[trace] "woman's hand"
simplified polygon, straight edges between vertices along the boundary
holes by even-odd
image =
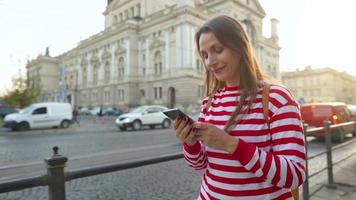
[[[238,145],[238,138],[235,138],[224,131],[211,124],[205,123],[200,123],[196,122],[193,126],[196,130],[197,139],[199,140],[205,145],[209,147],[225,151],[226,151],[230,153],[236,152],[235,151]]]
[[[190,146],[194,145],[197,141],[197,138],[195,134],[195,131],[193,131],[193,127],[192,126],[194,122],[187,118],[183,117],[177,117],[173,122],[173,127],[175,131],[175,136],[183,142]]]

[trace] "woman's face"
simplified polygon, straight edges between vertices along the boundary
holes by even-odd
[[[238,71],[240,60],[240,55],[235,51],[227,47],[220,43],[220,42],[215,36],[212,32],[205,32],[207,33],[202,33],[199,39],[200,52],[199,52],[208,71],[214,74],[215,77],[220,81],[225,82],[227,86],[238,86],[240,79],[240,75]]]

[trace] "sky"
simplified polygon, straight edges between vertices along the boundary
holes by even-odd
[[[27,60],[36,58],[40,54],[44,54],[46,47],[49,47],[51,56],[56,56],[73,48],[82,40],[103,30],[104,26],[104,18],[102,14],[106,6],[106,0],[62,0],[58,1],[50,0],[0,0],[0,95],[4,94],[5,90],[11,88],[12,78],[20,72],[24,73]],[[264,19],[264,29],[263,34],[268,38],[270,34],[270,18],[277,18],[280,22],[278,26],[279,44],[281,48],[280,55],[280,71],[291,71],[304,68],[307,64],[314,68],[331,67],[340,71],[344,71],[356,76],[356,54],[354,49],[356,45],[356,27],[354,27],[356,16],[354,9],[356,5],[356,1],[350,0],[259,0],[267,15]]]

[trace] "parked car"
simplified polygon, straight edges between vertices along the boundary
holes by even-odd
[[[125,130],[130,127],[134,130],[139,130],[143,126],[150,126],[150,128],[155,128],[156,125],[160,125],[164,128],[166,128],[170,127],[171,123],[170,119],[167,118],[162,112],[168,109],[167,107],[156,105],[147,105],[145,106],[140,106],[128,113],[120,115],[115,121],[116,124],[120,130]]]
[[[79,114],[82,115],[91,115],[89,108],[85,107],[83,107],[79,109]]]
[[[108,116],[118,116],[122,114],[124,112],[116,108],[110,107],[107,108],[103,109],[103,115]]]
[[[330,103],[309,103],[301,105],[301,116],[303,121],[308,124],[308,127],[322,127],[325,120],[329,120],[333,124],[337,124],[347,122],[349,122],[351,119],[350,111],[348,109],[345,103],[337,102],[332,102]],[[352,127],[346,128],[335,131],[331,131],[332,136],[340,142],[344,141],[345,134],[349,133],[353,131]],[[323,137],[325,132],[319,132],[313,135],[317,137]]]
[[[90,114],[94,116],[98,115],[100,111],[100,107],[95,107],[89,110]]]
[[[7,115],[9,114],[18,112],[17,110],[10,107],[4,106],[0,106],[0,118],[2,119]]]
[[[13,130],[26,130],[34,128],[42,128],[57,127],[68,128],[70,124],[72,117],[72,107],[69,103],[47,102],[45,103],[39,103],[33,104],[23,109],[18,113],[8,114],[4,119],[4,126],[12,129]]]

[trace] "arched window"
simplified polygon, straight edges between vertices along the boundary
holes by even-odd
[[[104,71],[105,69],[105,77],[104,75],[105,78],[105,82],[110,82],[110,63],[107,61],[105,64]]]
[[[154,74],[162,74],[162,59],[160,51],[156,51],[156,52],[154,56]]]
[[[124,71],[125,73],[124,68],[124,58],[122,57],[119,58],[118,67],[118,77],[123,77],[124,75]]]

